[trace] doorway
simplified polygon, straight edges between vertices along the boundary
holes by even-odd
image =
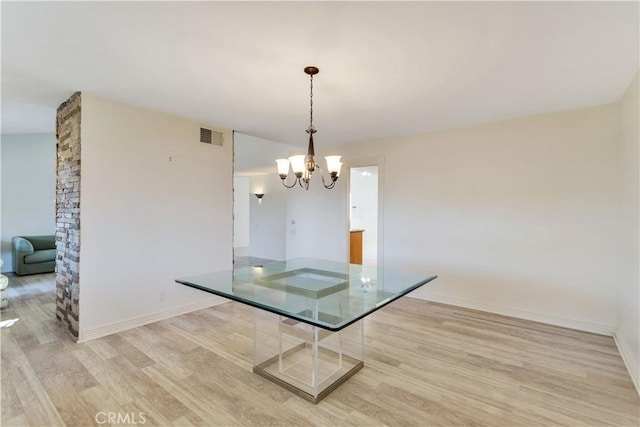
[[[379,167],[375,166],[354,167],[350,168],[349,220],[350,238],[350,262],[370,267],[376,267],[378,263],[378,236],[379,222],[378,218],[379,206]]]

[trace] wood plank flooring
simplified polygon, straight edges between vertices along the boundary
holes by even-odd
[[[54,274],[10,278],[9,307],[1,313],[1,426],[87,426],[91,425],[226,426],[290,425],[337,426],[547,426],[638,426],[640,422],[638,397],[612,338],[409,298],[400,299],[366,319],[365,367],[316,406],[303,400],[252,373],[252,309],[233,302],[173,318],[77,345],[55,320]]]

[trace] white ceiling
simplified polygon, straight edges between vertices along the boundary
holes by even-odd
[[[638,68],[638,2],[375,2],[184,3],[178,2],[74,2],[2,3],[2,133],[53,132],[55,108],[75,91],[86,91],[99,96],[167,112],[276,141],[305,146],[308,120],[309,80],[302,70],[306,65],[317,65],[321,70],[314,80],[314,123],[318,129],[317,144],[340,144],[452,128],[521,116],[608,103],[618,100]]]

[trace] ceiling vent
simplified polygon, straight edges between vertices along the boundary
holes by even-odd
[[[221,146],[223,145],[223,133],[209,129],[204,128],[200,128],[200,142],[203,143]]]

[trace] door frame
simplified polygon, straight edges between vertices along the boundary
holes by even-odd
[[[350,160],[347,165],[348,173],[347,186],[346,218],[346,243],[347,241],[345,258],[347,263],[350,261],[350,231],[351,227],[350,220],[351,205],[350,201],[351,187],[351,168],[378,166],[378,190],[377,247],[377,270],[380,271],[384,266],[384,188],[385,158],[382,156],[379,157],[373,157]]]

